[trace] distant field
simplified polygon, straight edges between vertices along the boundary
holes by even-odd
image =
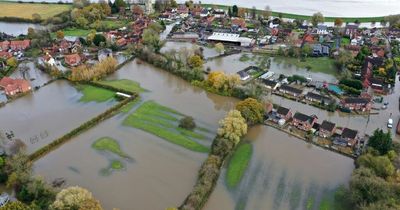
[[[45,19],[54,16],[70,9],[72,5],[52,4],[30,3],[22,3],[4,2],[0,2],[0,17],[15,17],[27,19],[32,19],[32,15],[36,13],[40,15],[42,19]]]

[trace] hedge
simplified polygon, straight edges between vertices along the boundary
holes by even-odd
[[[84,123],[78,127],[67,133],[61,137],[55,140],[49,144],[41,148],[30,155],[29,157],[31,161],[34,161],[47,154],[60,146],[64,143],[81,133],[93,127],[102,121],[103,121],[109,118],[118,113],[118,110],[130,102],[134,100],[138,97],[138,94],[133,94],[132,97],[124,99],[124,100],[107,110],[99,115]]]

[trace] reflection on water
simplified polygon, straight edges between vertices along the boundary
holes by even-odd
[[[165,45],[160,51],[164,53],[171,50],[174,50],[178,52],[183,48],[185,48],[189,50],[196,49],[200,47],[203,48],[203,54],[205,59],[210,58],[219,55],[217,51],[213,48],[206,47],[204,46],[200,46],[196,44],[188,42],[181,42],[167,41]]]
[[[210,210],[225,208],[223,209],[247,209],[251,210],[264,209],[304,209],[308,199],[314,199],[314,206],[318,206],[321,200],[325,197],[332,199],[334,189],[340,185],[347,183],[354,167],[352,159],[339,155],[305,143],[297,139],[272,128],[264,126],[256,126],[250,130],[246,138],[253,143],[254,152],[248,169],[243,179],[236,189],[228,190],[225,185],[225,169],[223,172],[218,183],[216,191],[212,195],[205,209]]]

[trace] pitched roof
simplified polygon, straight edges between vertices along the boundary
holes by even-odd
[[[303,122],[313,123],[311,122],[315,119],[313,117],[303,114],[299,112],[296,112],[294,116],[293,117],[293,118]]]
[[[344,138],[355,139],[358,133],[358,131],[357,130],[353,130],[348,128],[344,128],[342,132],[342,138]]]
[[[311,92],[308,92],[305,97],[311,98],[313,99],[322,101],[323,100],[327,101],[331,99],[330,98],[322,95]]]
[[[321,129],[328,131],[333,131],[333,130],[335,127],[335,123],[334,123],[324,120],[320,126],[320,130]]]
[[[289,112],[291,110],[284,107],[280,106],[277,110],[277,113],[281,115],[282,115],[286,116]]]
[[[275,87],[277,83],[278,82],[276,82],[272,80],[263,80],[263,83],[268,86],[271,87]]]
[[[288,85],[282,85],[280,88],[280,90],[284,90],[290,92],[298,94],[300,94],[304,91],[303,90],[292,87]]]
[[[349,97],[344,99],[344,103],[349,104],[366,104],[370,102],[371,101],[365,98],[357,97]]]

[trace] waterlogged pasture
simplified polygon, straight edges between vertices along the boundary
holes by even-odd
[[[188,130],[178,127],[179,119],[183,118],[184,115],[170,108],[160,105],[153,101],[146,101],[138,108],[124,120],[123,125],[129,126],[137,128],[153,134],[170,142],[178,145],[190,150],[198,152],[208,152],[208,146],[205,141],[201,141],[207,139],[206,129],[199,128],[192,131]]]

